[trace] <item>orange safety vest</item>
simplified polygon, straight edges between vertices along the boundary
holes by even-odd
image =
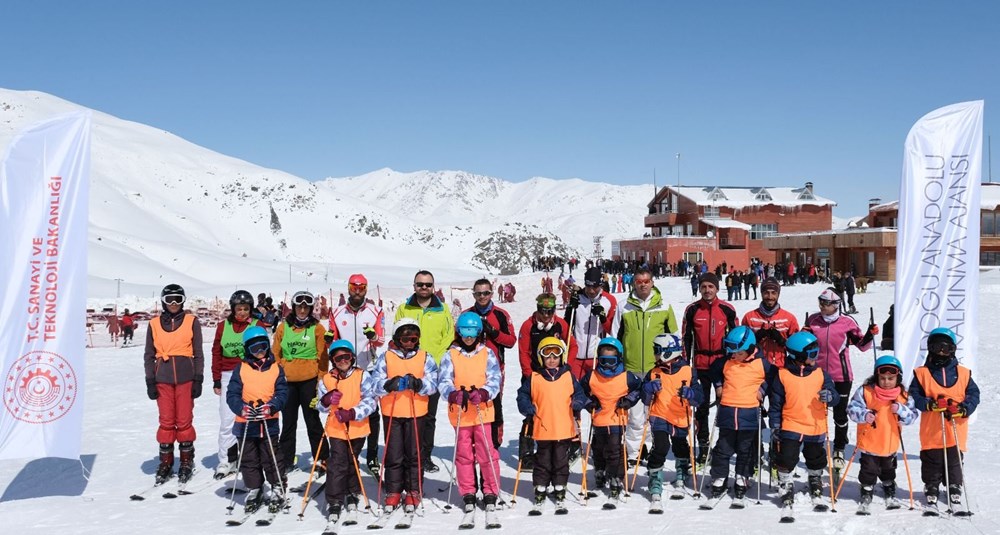
[[[574,390],[572,374],[567,371],[554,381],[548,381],[538,372],[533,372],[531,378],[531,400],[536,409],[534,417],[533,436],[535,440],[553,441],[573,438],[576,434],[576,427],[572,409],[572,398]]]
[[[863,394],[866,407],[875,412],[875,420],[873,424],[859,423],[857,427],[857,448],[862,450],[872,455],[884,457],[894,455],[898,451],[900,443],[900,435],[899,422],[891,407],[893,401],[883,401],[876,397],[872,386],[863,386]],[[894,401],[905,406],[907,401],[905,394],[902,390]]]
[[[239,371],[243,385],[242,396],[244,403],[250,404],[259,401],[268,402],[273,398],[276,382],[279,376],[280,367],[275,362],[266,370],[262,371],[241,363]],[[235,418],[236,422],[247,422],[245,418],[237,414]],[[280,415],[275,411],[268,419],[277,419]]]
[[[690,426],[688,403],[677,394],[681,386],[697,387],[692,384],[692,368],[688,365],[684,365],[674,374],[667,374],[660,368],[653,368],[650,373],[651,380],[661,380],[662,389],[654,397],[649,410],[649,415],[661,418],[678,427],[686,427]]]
[[[603,427],[627,425],[627,415],[623,416],[616,406],[620,398],[628,394],[627,372],[623,372],[614,377],[608,378],[595,371],[590,374],[589,385],[592,395],[596,397],[601,407],[600,411],[593,413],[593,425]]]
[[[449,349],[449,354],[454,368],[454,387],[460,391],[463,387],[470,391],[473,387],[482,388],[486,382],[486,375],[488,351],[487,346],[482,346],[474,355],[465,355],[460,350],[453,348]],[[460,405],[449,405],[449,418],[452,426],[459,426],[459,412],[461,412],[461,427],[475,426],[480,424],[479,414],[482,413],[482,423],[492,423],[495,417],[492,399],[483,404],[478,408],[469,403],[464,411]]]
[[[925,365],[914,369],[914,374],[923,389],[928,399],[937,399],[940,394],[957,402],[964,401],[965,393],[971,377],[970,369],[957,365],[958,379],[954,385],[946,388],[938,383],[933,377],[929,369]],[[942,443],[942,413],[930,411],[922,411],[920,418],[921,449],[926,450],[938,449],[955,446],[955,433],[950,422],[945,421],[945,444]],[[962,452],[967,451],[968,418],[954,418],[953,421],[957,427],[959,446]]]
[[[738,408],[757,408],[760,404],[757,397],[758,392],[765,379],[765,372],[763,362],[759,357],[747,362],[738,362],[732,359],[728,359],[723,366],[724,379],[720,401],[721,405]]]
[[[380,399],[381,414],[388,416],[410,418],[424,416],[428,411],[428,396],[421,395],[409,389],[401,392],[392,392]],[[424,367],[426,362],[427,354],[425,350],[419,350],[412,358],[404,359],[397,354],[392,348],[385,352],[386,369],[387,377],[392,378],[409,374],[416,378],[422,379],[424,375]]]
[[[171,332],[165,331],[161,324],[159,315],[148,323],[152,333],[154,348],[156,352],[156,357],[165,361],[173,357],[193,357],[193,330],[194,316],[190,314],[185,314],[180,327]]]
[[[799,376],[784,368],[779,371],[779,376],[785,391],[785,401],[782,412],[782,430],[809,436],[821,435],[827,432],[827,406],[818,399],[818,395],[823,386],[824,380],[824,375],[821,370],[816,370],[808,376]]]
[[[353,373],[349,377],[341,379],[337,377],[332,373],[323,374],[322,381],[328,392],[338,389],[342,395],[339,405],[335,407],[330,406],[326,424],[326,434],[330,437],[345,440],[365,437],[370,434],[369,419],[365,418],[360,421],[351,421],[349,429],[345,424],[338,421],[334,414],[336,410],[342,408],[347,409],[356,407],[361,402],[363,371],[359,368],[355,368]]]

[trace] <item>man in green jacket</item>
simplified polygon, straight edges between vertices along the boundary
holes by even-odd
[[[454,320],[447,305],[434,295],[434,278],[431,272],[424,270],[416,272],[413,285],[414,293],[395,313],[395,323],[404,317],[416,319],[420,326],[420,347],[425,351],[440,365],[441,359],[454,340]],[[422,459],[422,469],[426,472],[439,472],[439,467],[430,459],[434,445],[437,411],[440,395],[436,393],[428,398],[428,417],[424,419],[420,448]]]
[[[651,270],[640,267],[635,273],[632,283],[633,289],[626,300],[620,306],[621,321],[618,336],[624,347],[624,359],[625,369],[643,378],[656,362],[652,341],[658,335],[664,333],[676,333],[678,329],[673,308],[663,302],[661,292],[654,286]],[[629,410],[629,420],[625,435],[627,454],[631,464],[637,462],[642,454],[642,431],[647,417],[645,405],[637,404]]]

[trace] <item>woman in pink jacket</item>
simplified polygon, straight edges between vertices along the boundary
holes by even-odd
[[[840,314],[840,298],[833,288],[827,288],[819,296],[819,312],[808,316],[802,330],[812,332],[818,340],[820,350],[816,365],[830,375],[841,398],[839,403],[833,407],[833,413],[835,426],[833,462],[835,470],[842,470],[845,464],[843,452],[848,440],[848,422],[847,407],[852,389],[853,373],[850,361],[849,347],[853,345],[863,352],[871,348],[874,335],[878,333],[878,327],[872,323],[864,333],[853,317]]]

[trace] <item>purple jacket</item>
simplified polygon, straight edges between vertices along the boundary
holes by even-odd
[[[834,323],[827,323],[819,313],[814,313],[807,318],[804,328],[808,328],[818,340],[820,350],[817,362],[817,367],[826,371],[835,382],[853,381],[853,372],[850,361],[849,346],[853,345],[861,351],[866,351],[872,347],[872,340],[863,341],[864,333],[853,318],[842,314]]]

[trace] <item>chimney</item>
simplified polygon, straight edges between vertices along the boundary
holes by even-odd
[[[879,198],[870,198],[868,202],[868,207],[869,211],[876,206],[882,204],[882,200]]]
[[[810,181],[805,183],[805,189],[811,194],[813,194],[813,183]]]

